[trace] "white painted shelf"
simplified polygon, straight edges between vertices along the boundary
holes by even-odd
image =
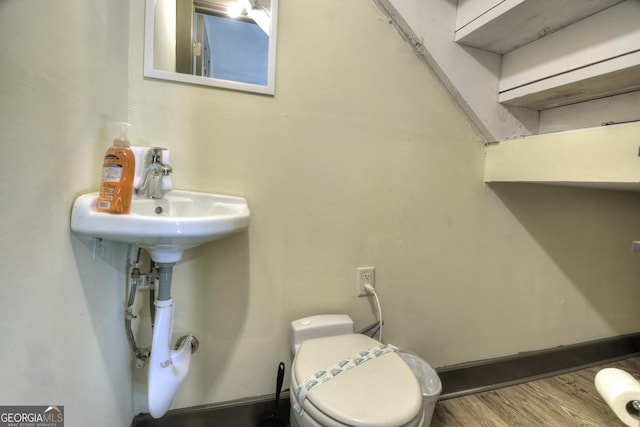
[[[479,0],[474,1],[458,2],[458,7],[455,37],[457,43],[475,47],[496,53],[503,54],[556,31],[564,27],[601,11],[622,1],[620,0],[504,0]]]
[[[532,136],[511,140],[507,140],[486,146],[485,155],[485,167],[484,182],[489,183],[496,182],[535,183],[631,191],[640,191],[640,123],[635,123],[607,126]]]
[[[503,104],[517,106],[537,110],[542,110],[636,91],[640,90],[640,50],[559,74],[554,75],[500,92],[497,100]]]
[[[498,93],[498,103],[540,111],[640,90],[640,3],[636,0],[561,0],[478,0],[473,2],[459,2],[455,36],[455,42],[502,54]]]
[[[499,89],[499,103],[541,110],[600,98],[640,90],[640,1],[625,1],[578,22],[553,34],[522,47],[503,56]]]

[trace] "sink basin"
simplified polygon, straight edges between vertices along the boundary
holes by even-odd
[[[245,198],[207,193],[175,190],[166,193],[163,199],[145,199],[133,197],[130,214],[121,215],[97,212],[96,207],[98,193],[87,193],[77,198],[72,208],[71,221],[71,230],[77,233],[104,239],[134,244],[147,250],[154,261],[161,263],[175,263],[181,259],[183,251],[245,229],[249,227],[250,212]]]

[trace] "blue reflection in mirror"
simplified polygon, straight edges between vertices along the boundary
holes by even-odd
[[[220,79],[235,81],[259,85],[267,85],[269,36],[263,32],[257,24],[249,22],[211,15],[204,15],[205,21],[205,32],[207,36],[210,53],[208,68],[208,76]]]

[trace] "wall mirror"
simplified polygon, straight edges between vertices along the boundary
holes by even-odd
[[[146,0],[144,62],[144,77],[274,95],[275,91],[275,73],[278,0]]]

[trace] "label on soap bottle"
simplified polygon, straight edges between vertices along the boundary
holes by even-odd
[[[102,182],[120,182],[122,174],[122,166],[115,164],[104,164],[102,172]]]
[[[101,212],[123,214],[129,213],[133,188],[134,170],[135,166],[133,153],[127,148],[113,147],[109,149],[104,158],[101,181],[97,206],[97,210]]]

